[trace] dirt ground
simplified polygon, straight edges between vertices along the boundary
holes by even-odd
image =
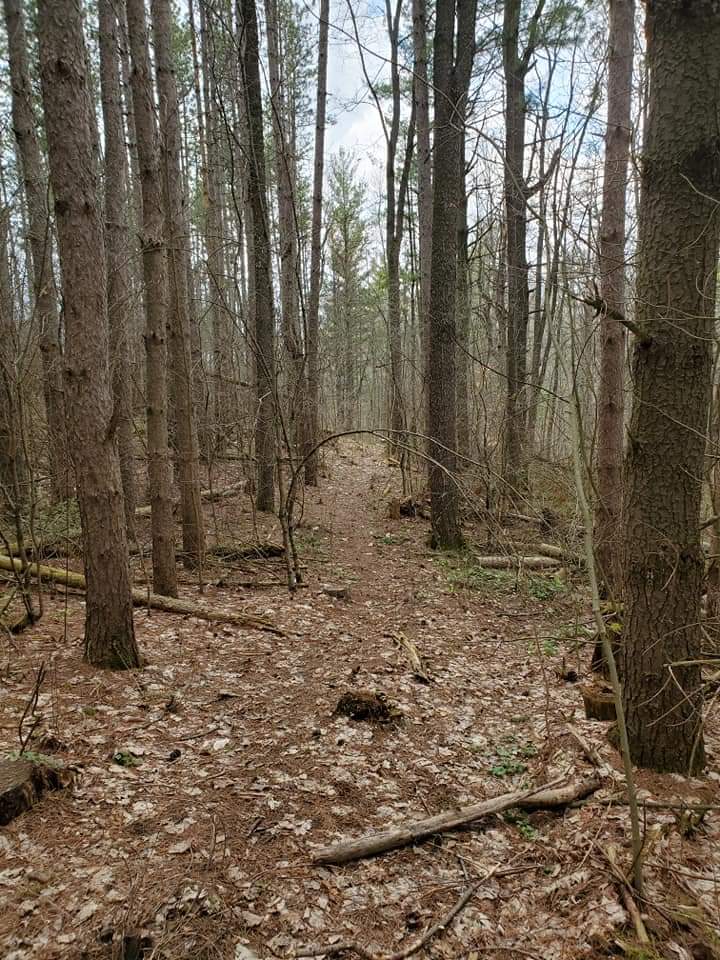
[[[73,785],[52,794],[0,831],[0,954],[4,959],[243,960],[285,958],[351,941],[373,958],[411,949],[474,883],[474,893],[453,921],[413,955],[422,958],[587,960],[621,954],[639,958],[720,958],[720,810],[715,806],[696,824],[682,809],[642,804],[646,837],[644,922],[657,948],[632,948],[638,933],[611,862],[629,867],[629,825],[622,784],[609,777],[585,803],[552,812],[509,812],[413,846],[341,867],[317,867],[311,857],[318,847],[560,777],[576,781],[595,772],[566,726],[571,725],[618,771],[621,759],[606,739],[607,724],[586,721],[579,686],[588,671],[590,610],[583,580],[575,574],[484,572],[463,556],[436,556],[427,547],[428,523],[421,518],[387,519],[387,503],[400,492],[400,475],[375,446],[349,443],[330,456],[320,488],[307,492],[298,544],[308,583],[291,598],[285,589],[282,559],[207,565],[204,601],[229,610],[245,609],[272,619],[285,633],[280,637],[163,613],[136,611],[137,640],[148,663],[141,671],[112,674],[92,670],[82,662],[82,596],[49,592],[42,621],[19,636],[1,640],[0,715],[2,753],[18,750],[18,726],[42,663],[46,672],[38,702],[24,725],[39,720],[30,749],[42,751],[42,737],[52,733],[56,757],[73,770]],[[717,709],[707,724],[708,771],[696,780],[639,773],[642,801],[720,803],[720,723]],[[258,521],[246,496],[205,505],[211,539],[280,538],[269,519]],[[381,693],[400,715],[386,724],[357,721],[333,713],[342,693],[357,689]],[[415,676],[399,634],[414,643],[430,681]],[[487,532],[471,522],[465,532],[483,554]],[[183,573],[182,596],[199,597],[191,572]],[[349,588],[349,597],[329,596],[326,586]]]

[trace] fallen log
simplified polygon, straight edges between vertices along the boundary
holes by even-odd
[[[346,841],[318,849],[312,856],[313,862],[320,864],[344,864],[422,841],[433,835],[466,826],[484,817],[515,807],[526,809],[549,809],[565,806],[594,792],[600,785],[600,779],[594,778],[559,786],[563,778],[559,778],[540,787],[509,793],[465,807],[421,820],[414,821],[354,840]]]
[[[245,491],[247,481],[243,480],[228,487],[215,490],[206,489],[201,491],[200,495],[202,500],[209,502],[214,502],[234,496]],[[151,512],[151,505],[144,505],[136,508],[135,512],[135,516],[140,517],[150,516]],[[175,503],[176,510],[180,503]]]
[[[476,556],[475,561],[478,565],[487,569],[533,569],[558,568],[562,565],[562,561],[556,558],[547,556],[531,556],[496,555],[492,556]]]
[[[267,619],[242,612],[227,612],[188,600],[163,596],[149,592],[140,588],[133,588],[132,595],[134,606],[147,607],[171,613],[191,616],[213,622],[226,622],[283,636],[283,631]],[[84,576],[73,571],[33,563],[28,566],[32,577],[48,580],[82,591],[86,591],[86,581]],[[23,568],[20,560],[0,555],[0,569],[22,572]]]
[[[545,543],[540,543],[537,549],[539,554],[561,560],[566,561],[578,566],[584,564],[584,559],[578,555],[571,552],[562,547],[556,545]]]

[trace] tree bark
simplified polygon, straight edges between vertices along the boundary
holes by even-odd
[[[607,308],[600,316],[600,377],[598,397],[597,497],[594,538],[597,567],[604,593],[619,600],[622,577],[621,556],[622,468],[624,421],[624,375],[625,334],[623,325],[609,314],[610,310],[625,315],[624,271],[625,267],[625,228],[627,175],[631,134],[631,109],[635,0],[610,0],[607,122],[603,179],[603,201],[600,235],[599,263],[602,298]]]
[[[319,303],[322,280],[321,241],[325,131],[326,122],[328,44],[329,20],[329,0],[321,0],[319,18],[319,35],[317,81],[311,232],[310,286],[307,315],[307,405],[306,452],[305,481],[310,485],[317,485],[317,453],[313,451],[319,439]]]
[[[170,354],[175,406],[175,459],[180,498],[184,559],[191,564],[201,564],[204,552],[204,532],[200,496],[199,459],[197,428],[193,403],[193,385],[189,296],[185,254],[188,229],[183,192],[183,180],[180,158],[181,150],[178,95],[172,56],[172,18],[170,0],[152,0],[153,31],[159,106],[165,223],[170,304],[169,324]]]
[[[625,466],[624,538],[623,551],[625,618],[621,661],[624,684],[624,703],[632,760],[639,766],[684,773],[704,767],[700,666],[678,663],[697,659],[700,651],[700,605],[704,567],[698,527],[711,379],[711,346],[714,334],[715,282],[720,235],[718,123],[720,108],[720,8],[714,0],[655,0],[647,9],[649,100],[643,155],[637,270],[636,323],[642,336],[636,340],[633,358],[633,404]]]
[[[275,460],[274,421],[276,402],[275,364],[274,353],[274,313],[268,207],[266,184],[262,97],[259,63],[259,46],[255,0],[239,0],[239,15],[242,40],[241,67],[249,136],[249,191],[253,225],[253,263],[255,300],[254,345],[256,376],[256,398],[255,453],[257,464],[256,487],[256,505],[259,510],[272,512],[274,505],[274,474]]]
[[[69,498],[72,485],[70,476],[66,431],[59,316],[52,262],[52,236],[47,203],[48,194],[37,133],[38,126],[34,111],[28,59],[22,0],[3,0],[8,44],[13,129],[19,157],[28,218],[28,231],[31,251],[33,296],[39,328],[43,376],[43,388],[48,428],[50,495],[54,503]]]
[[[433,166],[433,221],[429,323],[430,327],[429,360],[429,402],[430,472],[432,543],[442,549],[458,548],[462,543],[456,478],[456,328],[457,242],[464,170],[463,153],[466,103],[474,52],[474,35],[476,15],[476,0],[459,0],[439,5],[437,9],[434,44],[434,72],[435,104]],[[457,42],[454,34],[457,18]]]
[[[468,401],[468,380],[469,364],[468,359],[470,323],[470,304],[468,258],[467,192],[465,185],[464,141],[463,143],[462,168],[462,191],[458,224],[457,255],[457,370],[456,393],[457,417],[457,449],[461,458],[468,458],[470,451],[470,423]]]
[[[107,294],[110,337],[112,385],[115,409],[116,432],[123,489],[126,526],[129,539],[135,539],[134,515],[136,502],[129,344],[132,327],[130,308],[132,293],[129,265],[129,237],[127,227],[127,166],[120,83],[118,29],[112,0],[99,0],[98,12],[99,22],[100,75],[104,133],[105,191],[105,235],[108,289]]]
[[[131,82],[142,193],[142,251],[145,303],[146,390],[148,467],[151,508],[153,584],[155,592],[171,596],[177,595],[172,498],[172,471],[169,453],[166,331],[168,319],[168,299],[161,175],[144,0],[126,0],[129,39],[132,65]]]
[[[66,343],[64,376],[71,449],[73,453],[83,534],[85,572],[87,584],[85,636],[85,655],[90,664],[110,668],[138,667],[139,655],[134,635],[131,592],[121,476],[112,426],[112,405],[108,359],[109,343],[103,227],[98,202],[98,148],[87,69],[88,60],[79,5],[73,0],[44,0],[37,6],[42,90],[56,218],[64,305]]]

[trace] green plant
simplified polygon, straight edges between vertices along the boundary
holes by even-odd
[[[551,577],[539,576],[529,576],[527,582],[527,589],[529,594],[536,599],[541,601],[550,600],[561,593],[565,592],[567,585],[562,579],[556,576]]]
[[[9,754],[9,759],[14,760],[26,760],[32,763],[56,769],[60,769],[64,766],[62,762],[55,758],[42,753],[30,750],[25,750],[21,751],[15,751]]]
[[[504,820],[508,823],[514,825],[523,838],[530,841],[537,839],[538,833],[530,822],[526,813],[518,808],[512,808],[504,813]]]
[[[500,589],[508,590],[514,588],[515,576],[513,572],[486,569],[478,565],[471,554],[459,552],[453,552],[437,558],[435,562],[445,575],[451,590],[462,589],[474,591],[479,591],[494,587]]]
[[[136,756],[130,752],[126,751],[118,751],[112,755],[112,762],[119,766],[130,768],[139,766],[141,764],[141,760]]]
[[[527,765],[524,760],[537,755],[537,749],[532,743],[520,744],[511,743],[515,738],[511,736],[506,738],[507,745],[496,746],[495,753],[496,762],[491,766],[490,771],[494,777],[501,777],[518,775],[527,771]]]

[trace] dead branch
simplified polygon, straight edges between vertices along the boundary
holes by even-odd
[[[563,781],[561,777],[542,786],[523,791],[512,792],[462,808],[421,820],[414,821],[375,834],[321,848],[313,854],[313,862],[340,865],[422,841],[433,835],[466,826],[486,816],[501,812],[512,807],[551,809],[564,806],[590,794],[600,786],[600,779],[594,778],[557,787]]]
[[[365,960],[404,960],[417,953],[439,934],[445,931],[484,883],[497,873],[499,865],[496,865],[481,878],[467,888],[453,906],[441,920],[431,926],[421,938],[404,948],[391,954],[374,954],[355,942],[342,942],[328,946],[319,946],[311,945],[300,947],[294,955],[295,958],[319,956],[331,957],[343,953],[353,952]]]
[[[233,623],[239,626],[283,635],[283,631],[268,620],[243,612],[227,612],[191,601],[154,594],[139,588],[133,588],[132,595],[134,606],[147,607],[171,613],[192,616],[209,621]],[[34,563],[27,568],[33,578],[40,578],[62,584],[81,591],[86,591],[86,578],[80,574],[62,569]],[[20,560],[0,555],[0,569],[22,572],[24,568]]]

